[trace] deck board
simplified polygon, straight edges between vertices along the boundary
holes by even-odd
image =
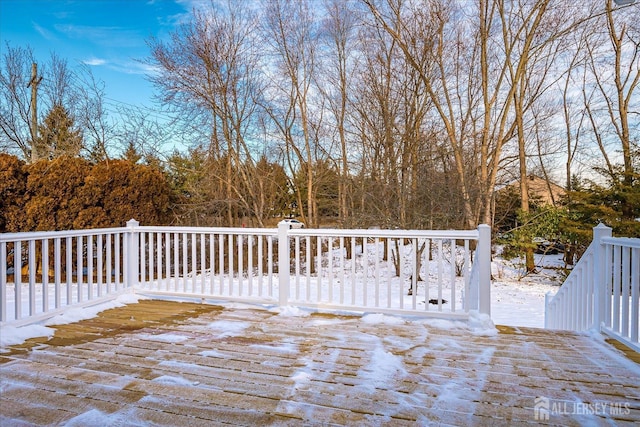
[[[341,425],[501,425],[538,424],[533,409],[536,396],[549,398],[555,409],[574,409],[576,402],[614,405],[623,410],[592,414],[555,411],[541,424],[556,425],[612,424],[634,425],[640,422],[640,370],[636,353],[625,354],[605,342],[586,335],[526,328],[499,327],[498,335],[476,334],[462,324],[409,321],[398,323],[370,323],[357,316],[317,314],[306,317],[288,317],[260,308],[225,308],[220,306],[144,299],[139,303],[105,311],[93,319],[57,327],[54,337],[34,339],[0,354],[0,425],[87,425],[103,419],[105,425]]]

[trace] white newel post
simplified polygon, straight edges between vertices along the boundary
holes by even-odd
[[[124,268],[125,272],[124,276],[126,281],[125,286],[132,291],[137,284],[139,272],[138,271],[139,267],[138,263],[139,245],[139,232],[137,229],[140,223],[134,219],[130,219],[127,223],[128,230],[125,235],[126,240],[124,247],[126,252],[124,255]]]
[[[593,243],[594,256],[593,261],[594,271],[590,274],[593,274],[594,286],[594,327],[600,328],[601,323],[605,321],[606,306],[610,303],[610,297],[607,296],[606,260],[606,249],[602,242],[603,238],[612,236],[612,229],[601,223],[593,228]]]
[[[282,220],[278,225],[278,270],[279,292],[279,305],[282,307],[288,305],[290,281],[290,258],[289,239],[288,232],[291,226]]]
[[[483,224],[478,226],[479,237],[477,254],[479,258],[475,261],[478,262],[479,295],[479,301],[478,308],[480,313],[491,315],[491,296],[490,292],[491,278],[491,229],[489,225]]]

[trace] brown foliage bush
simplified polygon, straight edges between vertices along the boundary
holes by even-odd
[[[0,232],[15,232],[21,230],[24,226],[24,220],[23,207],[26,184],[26,174],[24,170],[25,163],[14,156],[2,153],[0,153]]]
[[[50,160],[44,160],[28,165],[11,155],[0,154],[0,232],[96,228],[124,226],[129,219],[134,218],[144,225],[164,225],[169,223],[173,194],[165,175],[156,168],[123,160],[104,161],[94,165],[81,158],[64,156]]]

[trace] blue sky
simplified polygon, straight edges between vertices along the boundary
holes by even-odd
[[[196,0],[0,0],[0,48],[4,56],[7,41],[13,47],[31,46],[38,62],[47,63],[52,52],[67,60],[69,67],[73,68],[82,63],[90,65],[95,77],[105,83],[106,94],[111,100],[137,105],[152,105],[153,86],[144,78],[148,67],[137,61],[150,56],[146,41],[152,36],[164,39],[190,14]]]

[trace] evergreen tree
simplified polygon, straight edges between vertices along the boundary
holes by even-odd
[[[127,147],[123,154],[122,158],[125,160],[130,162],[134,164],[138,163],[143,157],[139,152],[132,140],[127,143]]]
[[[604,185],[588,181],[582,185],[577,186],[575,191],[569,193],[569,198],[567,223],[563,225],[563,229],[576,232],[580,234],[586,241],[590,241],[592,233],[591,229],[600,223],[612,227],[614,234],[627,237],[640,237],[640,192],[640,183],[637,179],[629,186],[622,180],[622,172],[617,179],[612,179]]]
[[[39,128],[39,135],[33,148],[37,150],[38,158],[51,159],[63,156],[78,157],[83,146],[83,140],[81,131],[76,126],[73,118],[65,108],[59,104],[55,104],[45,118],[43,123]]]

